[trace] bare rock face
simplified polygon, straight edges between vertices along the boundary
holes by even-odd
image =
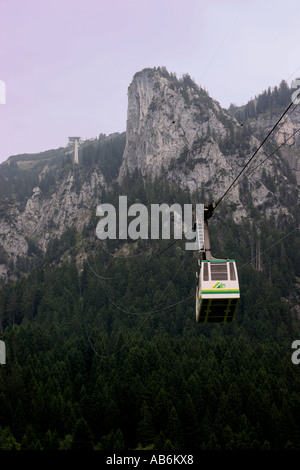
[[[300,105],[293,105],[287,114],[279,124],[275,131],[271,136],[271,140],[277,145],[280,146],[280,151],[282,157],[290,167],[296,178],[298,187],[300,187],[300,161],[299,157],[300,143],[300,133],[299,129],[300,119]],[[282,112],[265,113],[254,119],[249,120],[254,131],[263,135],[267,135],[281,116]]]
[[[33,195],[27,202],[24,212],[19,215],[16,221],[17,226],[19,230],[31,236],[36,235],[36,239],[38,244],[43,251],[46,249],[48,240],[52,237],[60,237],[67,228],[73,226],[80,230],[90,217],[89,202],[94,197],[95,191],[105,187],[105,183],[104,178],[101,172],[95,170],[86,181],[76,183],[73,171],[70,171],[66,177],[48,197],[45,197],[38,187],[33,189]]]
[[[145,175],[152,177],[161,173],[162,168],[168,168],[173,159],[178,159],[183,149],[191,149],[196,140],[207,135],[208,130],[210,126],[218,136],[223,136],[226,132],[222,123],[216,118],[213,107],[215,106],[218,112],[220,108],[206,94],[203,90],[195,88],[191,80],[191,86],[180,82],[171,75],[164,77],[159,70],[151,69],[147,69],[136,74],[128,90],[128,107],[126,137],[126,144],[123,161],[120,171],[120,179],[127,172],[131,175],[137,168]],[[210,102],[211,107],[207,107],[202,103],[201,94]]]
[[[163,68],[145,69],[135,75],[128,89],[128,107],[125,151],[119,174],[120,182],[126,173],[133,174],[137,169],[145,177],[152,179],[156,176],[162,175],[167,179],[192,192],[202,188],[214,195],[216,200],[221,197],[260,144],[260,140],[251,133],[246,133],[244,128],[202,89],[195,84],[188,75],[178,79]],[[275,187],[283,182],[287,191],[289,190],[289,183],[281,172],[283,163],[278,154],[273,155],[272,159],[268,159],[267,151],[263,148],[247,171],[247,185],[241,186],[236,185],[230,195],[230,200],[236,207],[234,216],[236,220],[247,216],[242,201],[245,192],[251,192],[254,206],[259,207],[267,201],[267,214],[277,216],[282,213],[287,213],[275,191],[270,191],[270,179]],[[278,142],[282,141],[286,133],[290,131],[290,123],[287,121],[278,135]]]
[[[101,194],[101,190],[107,186],[100,170],[96,169],[91,173],[87,179],[80,180],[80,170],[73,168],[57,185],[55,189],[49,194],[43,194],[39,187],[34,188],[32,196],[26,202],[25,210],[19,209],[15,206],[10,207],[7,219],[0,219],[0,245],[11,262],[7,264],[0,264],[0,275],[3,279],[12,278],[19,259],[28,257],[29,240],[33,241],[40,250],[45,253],[50,240],[60,237],[68,228],[73,227],[80,231],[87,223],[96,206],[95,199]]]

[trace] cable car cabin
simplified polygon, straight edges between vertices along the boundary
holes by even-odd
[[[196,291],[196,321],[206,323],[221,323],[232,322],[234,319],[240,295],[238,277],[235,260],[212,259],[214,260],[202,260],[199,278],[199,282]]]

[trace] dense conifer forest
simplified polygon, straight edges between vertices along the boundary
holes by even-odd
[[[118,241],[101,242],[95,235],[96,217],[91,215],[90,224],[80,233],[70,228],[59,240],[52,240],[44,257],[37,253],[36,268],[27,276],[2,286],[0,300],[0,332],[7,345],[7,364],[0,367],[0,449],[45,450],[113,450],[150,449],[163,451],[234,450],[246,449],[275,450],[300,449],[300,385],[299,366],[292,363],[292,341],[299,339],[299,318],[297,312],[299,293],[300,266],[296,255],[300,250],[300,236],[294,225],[284,224],[282,229],[253,209],[253,217],[237,225],[233,220],[230,204],[225,203],[211,223],[211,248],[218,256],[235,257],[239,271],[241,298],[235,320],[232,324],[195,324],[196,253],[184,251],[184,240],[179,240],[168,248],[170,241],[138,241],[123,245]],[[148,205],[162,200],[182,203],[192,201],[185,193],[161,181],[143,185],[137,175],[134,181],[127,179],[121,188],[103,198],[113,203],[120,194],[128,194],[129,203],[137,201]],[[78,263],[78,253],[84,253],[84,262]]]
[[[272,88],[270,87],[266,90],[259,94],[249,101],[246,105],[238,107],[232,103],[227,111],[239,121],[239,122],[243,122],[249,119],[256,117],[265,113],[267,114],[278,111],[284,107],[286,107],[290,104],[291,100],[291,90],[285,80],[282,80],[279,85]]]

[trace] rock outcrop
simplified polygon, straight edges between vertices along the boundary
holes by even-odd
[[[145,175],[153,177],[160,174],[163,168],[168,169],[172,161],[178,158],[184,149],[191,149],[195,141],[207,135],[209,128],[214,129],[215,134],[220,137],[226,134],[225,126],[216,116],[215,111],[219,112],[220,108],[204,91],[194,85],[192,81],[187,79],[181,83],[173,76],[154,69],[146,69],[136,74],[128,90],[128,106],[126,136],[126,144],[123,161],[120,171],[120,179],[127,172],[131,175],[137,168]],[[210,107],[203,101],[209,102]]]
[[[260,140],[242,126],[202,89],[194,83],[188,75],[179,80],[163,68],[145,69],[135,75],[128,89],[128,108],[125,152],[119,175],[121,181],[126,173],[132,174],[138,169],[144,177],[152,178],[163,174],[165,178],[192,192],[203,187],[208,193],[213,194],[216,200],[222,195],[260,144]],[[291,189],[290,183],[284,175],[284,165],[289,167],[290,161],[283,162],[276,153],[269,160],[267,151],[263,148],[259,152],[255,160],[243,176],[248,175],[247,191],[251,192],[254,206],[258,207],[267,202],[267,214],[278,216],[282,211],[287,215],[287,210],[280,200],[277,193],[272,193],[266,182],[271,179],[277,189],[279,184],[284,184],[286,192]],[[238,221],[243,216],[247,216],[241,199],[241,186],[236,185],[230,195],[230,201],[236,205],[235,217]],[[279,143],[289,131],[287,122],[278,135]]]
[[[80,231],[88,222],[93,214],[102,190],[107,186],[100,170],[96,169],[84,179],[80,168],[73,167],[48,195],[43,194],[39,187],[34,187],[32,196],[28,199],[24,210],[14,206],[9,209],[7,217],[0,220],[0,245],[6,254],[10,263],[0,264],[0,277],[6,279],[13,276],[19,260],[28,256],[29,245],[30,241],[45,254],[50,240],[60,237],[68,228],[73,227]]]

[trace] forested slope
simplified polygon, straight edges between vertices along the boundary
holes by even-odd
[[[170,242],[139,242],[130,248],[130,256],[118,257],[108,253],[122,253],[117,241],[103,245],[95,236],[95,220],[81,233],[68,232],[55,246],[64,246],[69,261],[61,263],[61,253],[50,246],[39,267],[27,277],[2,286],[0,301],[1,332],[7,346],[7,364],[0,369],[0,449],[93,449],[114,450],[148,448],[159,450],[274,449],[299,449],[300,389],[299,367],[291,362],[291,343],[299,337],[299,319],[296,314],[300,270],[296,255],[300,248],[300,235],[294,226],[285,227],[285,232],[275,228],[262,214],[254,224],[246,220],[238,226],[233,222],[230,206],[224,205],[211,225],[212,250],[219,256],[235,257],[239,269],[241,299],[234,324],[206,325],[196,324],[194,311],[197,262],[196,254],[184,251],[184,239],[160,253]],[[129,194],[147,205],[159,196],[184,203],[184,193],[163,183],[150,185],[147,192],[137,179]],[[75,263],[76,255],[81,248],[88,257],[80,269]],[[255,255],[258,242],[262,253],[259,264]]]

